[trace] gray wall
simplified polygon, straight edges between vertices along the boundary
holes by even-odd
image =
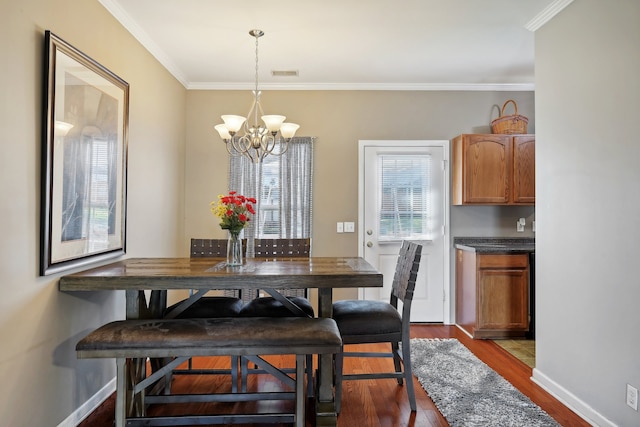
[[[636,0],[581,0],[574,2],[536,33],[537,207],[537,366],[533,377],[600,425],[640,426],[640,413],[625,405],[626,383],[640,389],[640,281],[636,264],[640,254],[640,191],[637,185],[640,181],[638,123],[640,116],[640,2]]]
[[[49,29],[124,79],[131,85],[128,183],[127,256],[176,256],[178,241],[182,241],[185,114],[186,91],[97,1],[57,0],[1,0],[0,5],[0,51],[3,57],[0,63],[0,148],[0,222],[3,228],[0,243],[0,391],[0,425],[15,427],[52,427],[64,422],[74,426],[75,411],[95,396],[116,374],[113,360],[77,360],[75,352],[76,342],[91,329],[109,321],[124,317],[124,292],[85,293],[64,293],[58,291],[58,275],[38,277],[40,204],[42,91],[44,43],[44,30]]]
[[[266,91],[261,98],[265,110],[287,115],[288,120],[301,124],[299,134],[318,137],[315,146],[313,248],[316,256],[357,256],[357,233],[336,234],[335,223],[341,221],[357,221],[358,203],[358,140],[414,140],[419,139],[448,140],[461,133],[490,133],[490,121],[498,115],[493,105],[502,106],[507,99],[514,98],[518,104],[518,111],[529,118],[529,132],[535,133],[533,92],[455,91],[444,92],[434,91]],[[250,91],[189,91],[187,97],[187,144],[185,226],[184,254],[188,254],[186,245],[190,237],[225,237],[208,210],[209,202],[226,191],[228,155],[221,140],[210,129],[223,113],[245,114],[251,99]],[[535,207],[491,207],[456,206],[451,209],[451,236],[507,236],[532,237],[531,224]],[[527,233],[516,233],[516,220],[520,217],[527,218]],[[336,290],[336,298],[356,298],[356,290]]]

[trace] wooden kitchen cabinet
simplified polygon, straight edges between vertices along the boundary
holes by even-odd
[[[469,134],[463,134],[453,139],[452,157],[453,163],[453,194],[452,199],[454,205],[535,205],[535,135]]]
[[[475,338],[494,338],[523,337],[529,329],[529,255],[524,253],[516,254],[476,254],[475,252],[456,249],[456,324]]]

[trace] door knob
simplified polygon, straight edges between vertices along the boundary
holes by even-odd
[[[367,247],[371,248],[373,245],[374,244],[370,241],[369,240],[366,244]]]

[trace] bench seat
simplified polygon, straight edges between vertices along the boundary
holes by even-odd
[[[116,426],[151,425],[189,425],[195,420],[193,416],[162,417],[165,424],[157,424],[154,418],[145,417],[144,408],[148,403],[174,403],[188,401],[190,396],[196,401],[246,401],[268,399],[292,399],[296,401],[294,414],[232,414],[195,416],[208,424],[217,424],[259,422],[291,422],[298,426],[304,426],[304,366],[305,354],[336,354],[341,350],[342,341],[335,320],[327,318],[288,317],[284,318],[220,318],[198,319],[159,319],[114,321],[100,327],[78,342],[76,349],[78,358],[115,358],[117,363]],[[207,395],[182,395],[148,396],[143,391],[150,385],[167,375],[181,363],[193,356],[242,356],[294,387],[295,394],[283,392],[263,393],[215,393]],[[165,366],[148,377],[134,380],[135,384],[126,384],[125,365],[127,359],[143,359],[148,357],[174,359]],[[296,355],[296,371],[295,380],[264,360],[259,356],[272,354]],[[143,399],[135,415],[125,408],[125,397],[128,393]]]

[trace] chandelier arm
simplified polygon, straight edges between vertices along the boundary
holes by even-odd
[[[247,152],[251,147],[251,143],[250,138],[248,138],[245,134],[244,136],[238,137],[237,137],[232,140],[234,149],[239,153],[243,154]]]
[[[234,157],[237,157],[241,155],[242,154],[237,151],[236,151],[231,140],[226,140],[225,143],[225,147],[227,151],[229,154],[230,155]],[[232,152],[231,147],[234,147],[234,149]]]
[[[263,150],[269,154],[277,156],[280,156],[285,153],[288,149],[289,145],[289,141],[282,137],[276,138],[275,136],[271,136],[271,142],[263,146]],[[276,145],[279,146],[279,150],[276,153],[275,149]]]
[[[271,154],[276,144],[276,139],[273,135],[269,134],[268,135],[264,135],[261,139],[261,147],[264,152]]]
[[[252,163],[259,163],[262,161],[263,157],[259,151],[260,150],[250,149],[243,153]]]
[[[257,100],[254,96],[251,106],[247,115],[247,120],[245,121],[243,126],[245,134],[249,134],[251,128],[257,126],[257,117],[258,104]]]
[[[280,155],[284,154],[288,150],[291,138],[290,137],[288,141],[287,139],[281,137],[280,140],[280,146],[281,148],[279,154]]]

